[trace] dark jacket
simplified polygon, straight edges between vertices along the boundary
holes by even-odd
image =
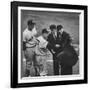
[[[49,44],[48,46],[49,50],[53,49],[56,53],[58,53],[64,49],[64,48],[69,46],[71,43],[71,39],[68,33],[64,32],[63,32],[61,36],[58,32],[57,35],[57,36],[58,37],[54,38],[52,33],[48,36],[48,40]],[[55,44],[59,44],[61,46],[58,48],[54,47],[57,45]]]

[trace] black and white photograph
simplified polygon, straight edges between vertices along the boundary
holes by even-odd
[[[85,77],[85,67],[84,47],[85,49],[84,40],[85,35],[84,31],[85,27],[84,18],[85,13],[84,10],[80,9],[73,9],[67,8],[69,9],[63,8],[54,8],[48,7],[50,8],[40,7],[30,7],[24,6],[26,7],[20,6],[19,5],[17,9],[18,11],[17,16],[18,18],[17,23],[16,23],[18,27],[17,26],[18,31],[17,46],[18,46],[17,53],[18,51],[17,64],[18,68],[17,69],[17,79],[18,83],[31,83],[46,82],[63,81],[83,80]]]
[[[79,69],[79,48],[79,17],[80,13],[66,12],[61,12],[39,11],[25,10],[21,10],[21,21],[22,43],[21,49],[23,56],[22,54],[21,65],[21,77],[32,77],[37,76],[39,77],[61,75],[71,75],[80,74]]]

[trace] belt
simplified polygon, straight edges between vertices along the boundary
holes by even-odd
[[[25,47],[28,48],[32,48],[36,46],[36,45],[29,47]]]

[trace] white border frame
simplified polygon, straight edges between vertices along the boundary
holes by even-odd
[[[19,5],[18,10],[18,83],[27,83],[42,82],[55,81],[59,81],[74,80],[83,80],[84,78],[84,10],[80,10],[68,9],[59,9],[45,8],[31,7],[20,7]],[[80,67],[79,65],[80,69],[80,74],[78,75],[68,75],[64,76],[64,75],[62,76],[58,75],[60,76],[52,76],[38,77],[26,77],[21,79],[21,9],[26,10],[31,10],[38,11],[36,10],[41,11],[52,11],[56,12],[54,11],[64,12],[62,11],[66,12],[70,12],[81,13],[79,17],[79,23],[80,27],[79,28],[79,36],[80,46],[79,44],[80,50],[80,65],[79,63]]]

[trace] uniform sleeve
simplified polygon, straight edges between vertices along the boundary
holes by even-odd
[[[45,48],[47,47],[48,43],[47,41],[46,41],[42,43],[42,47]]]
[[[32,33],[33,35],[33,36],[37,34],[37,31],[35,26]]]
[[[42,48],[46,48],[48,43],[48,41],[47,41],[40,36],[38,39],[40,42],[39,43],[39,47]]]
[[[23,35],[23,41],[26,42],[27,42],[33,39],[32,33],[30,32],[25,31],[27,32],[25,32],[24,30]]]
[[[23,32],[23,48],[24,52],[26,49],[26,40],[25,35],[26,37],[25,32]]]

